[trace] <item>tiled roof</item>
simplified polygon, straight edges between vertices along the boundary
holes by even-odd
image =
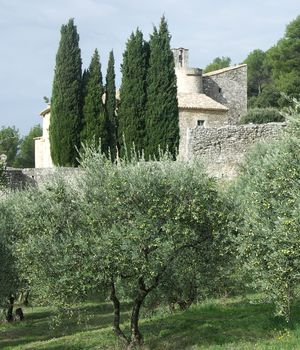
[[[237,69],[244,67],[248,66],[246,65],[248,64],[239,64],[241,65],[237,65],[229,67],[228,67],[221,69],[210,72],[203,74],[203,77],[208,76],[216,75],[224,73],[228,71],[234,70]]]
[[[211,98],[204,94],[194,93],[178,93],[177,97],[178,99],[178,104],[179,108],[186,108],[197,109],[210,110],[227,111],[228,109],[227,107],[217,102]]]

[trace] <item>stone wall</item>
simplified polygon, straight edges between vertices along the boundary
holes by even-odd
[[[77,173],[81,170],[77,168],[73,168],[62,167],[58,168],[38,168],[16,169],[6,169],[6,176],[8,180],[8,185],[11,189],[15,190],[27,188],[25,187],[29,186],[38,186],[52,180],[54,176],[59,176],[63,177],[67,181],[72,181]]]
[[[252,124],[237,126],[229,126],[218,128],[209,128],[207,129],[198,127],[194,129],[190,129],[188,135],[188,145],[187,158],[190,159],[195,157],[203,159],[209,174],[219,178],[223,177],[232,178],[237,175],[238,167],[243,161],[246,153],[253,145],[259,141],[278,138],[286,123],[270,123],[268,124],[262,124],[258,125]]]
[[[224,177],[228,178],[232,178],[237,175],[238,167],[243,162],[246,152],[257,142],[264,140],[279,138],[282,131],[286,124],[284,123],[270,123],[258,125],[252,124],[236,126],[232,125],[227,126],[206,128],[200,127],[188,128],[185,137],[187,149],[185,154],[181,154],[181,158],[189,160],[196,157],[202,159],[210,175],[220,178]],[[62,168],[7,169],[6,173],[8,178],[9,186],[13,189],[22,189],[29,185],[38,186],[52,179],[55,175],[59,175],[68,181],[72,181],[81,170],[77,168]],[[191,115],[191,123],[195,122]],[[202,117],[205,118],[205,112]]]
[[[180,141],[179,144],[179,154],[180,158],[185,158],[187,150],[187,134],[189,133],[189,129],[193,129],[197,127],[198,120],[204,120],[204,128],[221,127],[227,125],[228,121],[227,111],[220,111],[200,110],[188,108],[186,109],[180,109],[179,118]]]
[[[240,66],[226,68],[211,73],[203,74],[203,87],[204,93],[213,99],[229,108],[229,124],[233,125],[237,124],[241,116],[247,113],[247,65],[238,65]]]
[[[21,169],[7,169],[4,173],[4,174],[6,178],[8,187],[11,189],[16,190],[20,190],[24,188],[29,184],[34,185],[35,183],[31,179],[27,179],[24,175]]]

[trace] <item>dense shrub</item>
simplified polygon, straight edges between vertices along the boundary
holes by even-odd
[[[283,122],[285,119],[278,109],[274,108],[251,108],[253,109],[249,109],[246,115],[242,116],[240,120],[240,124],[247,124],[251,123],[258,124],[262,124],[272,122]]]
[[[300,226],[299,214],[300,204],[300,189],[299,185],[300,173],[300,124],[299,119],[290,121],[286,134],[281,140],[271,143],[258,145],[248,156],[233,191],[233,197],[236,202],[236,211],[240,213],[239,232],[235,239],[242,270],[247,274],[254,289],[264,292],[267,299],[276,305],[276,314],[284,316],[289,321],[291,306],[297,295],[297,289],[299,285],[300,267],[300,238],[299,234]]]

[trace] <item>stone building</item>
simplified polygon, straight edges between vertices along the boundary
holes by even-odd
[[[189,67],[189,50],[183,48],[173,49],[177,81],[179,113],[179,123],[180,135],[179,154],[182,159],[190,158],[191,130],[198,127],[203,128],[217,128],[229,125],[236,124],[241,116],[247,112],[247,65],[239,65],[204,74],[200,68],[193,68]],[[40,113],[43,119],[43,135],[35,140],[35,168],[52,168],[53,164],[50,153],[49,129],[50,119],[50,105]]]
[[[199,127],[206,128],[217,128],[237,124],[241,116],[247,113],[247,65],[243,64],[214,71],[209,73],[203,74],[201,68],[189,68],[189,49],[179,48],[173,50],[177,80],[179,115],[180,137],[179,154],[181,158],[185,158],[189,157],[188,150],[190,141],[190,134],[189,130]]]

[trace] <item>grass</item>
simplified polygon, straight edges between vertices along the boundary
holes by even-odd
[[[145,344],[143,350],[199,349],[204,350],[268,349],[280,350],[289,349],[300,349],[300,303],[293,307],[293,323],[288,327],[284,320],[272,317],[272,306],[265,304],[257,304],[252,297],[252,301],[239,298],[234,298],[223,300],[215,300],[192,306],[188,311],[171,313],[162,309],[158,310],[155,315],[141,319],[141,330],[145,338]],[[54,309],[39,307],[25,309],[26,321],[0,324],[0,350],[20,350],[49,349],[53,350],[122,349],[122,345],[118,343],[111,330],[112,312],[110,304],[90,302],[79,306],[76,313],[82,318],[79,324],[75,314],[71,319],[65,320],[61,326],[53,328],[49,325],[49,320],[54,314]],[[123,317],[125,329],[128,331],[129,305],[125,305]]]

